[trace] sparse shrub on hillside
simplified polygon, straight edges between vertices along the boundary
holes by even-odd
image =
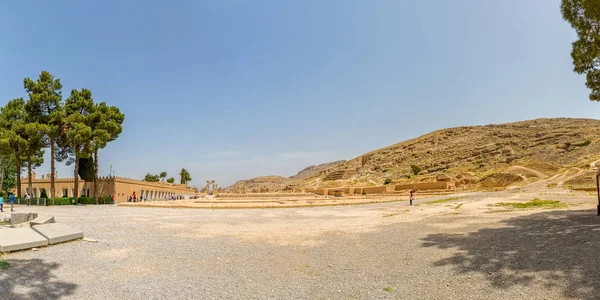
[[[495,144],[498,149],[503,148],[504,148],[505,144],[504,146],[504,143],[497,143]]]
[[[586,140],[580,143],[576,144],[575,145],[575,146],[580,147],[582,147],[587,146],[591,144],[591,140],[590,139],[586,139]]]
[[[419,166],[415,165],[411,165],[411,171],[412,171],[414,175],[418,175],[421,171],[421,168]]]
[[[374,166],[373,169],[375,171],[376,171],[380,170],[380,166],[376,165],[378,166]]]
[[[383,168],[382,173],[385,173],[389,171],[388,169],[384,169]]]
[[[388,177],[388,178],[385,179],[384,184],[386,185],[391,183],[392,181],[392,179]]]
[[[565,142],[562,148],[563,149],[567,151],[571,151],[570,150],[572,144],[569,142]]]

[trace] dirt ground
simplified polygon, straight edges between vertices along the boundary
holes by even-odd
[[[3,255],[12,267],[0,271],[0,293],[2,299],[168,299],[524,299],[596,299],[600,289],[600,217],[596,217],[596,197],[586,193],[555,189],[516,189],[502,192],[461,194],[417,199],[413,207],[402,201],[360,205],[274,209],[198,209],[108,206],[18,207],[17,212],[35,212],[56,217],[57,221],[83,230],[86,237],[96,239],[98,243],[79,241]],[[515,209],[496,205],[500,202],[525,202],[534,199],[560,200],[563,207],[551,209]]]

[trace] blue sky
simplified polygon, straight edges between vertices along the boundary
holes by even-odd
[[[560,0],[501,0],[493,1],[447,0],[379,1],[329,0],[280,1],[271,0],[187,1],[0,1],[0,104],[25,95],[22,84],[23,77],[35,78],[44,69],[62,79],[65,98],[73,88],[88,87],[97,99],[119,107],[126,115],[122,136],[100,152],[100,174],[108,174],[110,163],[118,175],[141,179],[146,172],[177,174],[183,166],[191,172],[193,183],[201,187],[204,180],[215,179],[222,187],[253,176],[274,174],[289,176],[309,165],[352,157],[435,130],[454,126],[498,123],[543,117],[598,117],[600,103],[589,102],[584,77],[573,74],[569,48],[576,35],[560,15]],[[59,176],[71,176],[71,167],[59,166]],[[48,173],[48,162],[37,173]]]

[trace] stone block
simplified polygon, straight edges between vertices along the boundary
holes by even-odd
[[[49,244],[55,244],[73,240],[83,238],[83,232],[66,225],[57,223],[51,223],[38,225],[33,226],[32,229],[47,239]]]
[[[0,229],[0,252],[7,252],[27,249],[44,246],[48,245],[48,240],[30,228],[8,228],[6,229]]]
[[[33,226],[36,225],[45,224],[56,223],[55,220],[56,219],[52,216],[41,216],[43,217],[39,217],[31,221],[31,225]]]
[[[13,225],[36,219],[38,216],[38,214],[36,213],[12,213],[11,216],[11,225]]]

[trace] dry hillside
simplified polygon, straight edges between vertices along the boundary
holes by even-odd
[[[318,165],[314,165],[307,167],[299,172],[295,175],[288,178],[280,176],[263,176],[237,182],[233,185],[225,189],[226,192],[239,192],[236,186],[240,187],[245,186],[246,192],[299,192],[304,191],[304,187],[305,185],[304,180],[315,177],[326,170],[346,162],[345,160],[338,160],[340,161],[331,162]]]
[[[352,160],[335,164],[310,176],[302,176],[302,180],[277,177],[281,181],[279,191],[303,190],[320,187],[381,185],[388,177],[395,182],[430,181],[443,177],[455,179],[459,184],[485,188],[492,187],[504,187],[521,182],[533,182],[559,175],[567,181],[581,185],[590,184],[590,164],[600,159],[600,121],[589,119],[551,118],[495,125],[460,127],[440,130],[406,141],[367,153]],[[246,182],[254,182],[263,177],[259,177]]]

